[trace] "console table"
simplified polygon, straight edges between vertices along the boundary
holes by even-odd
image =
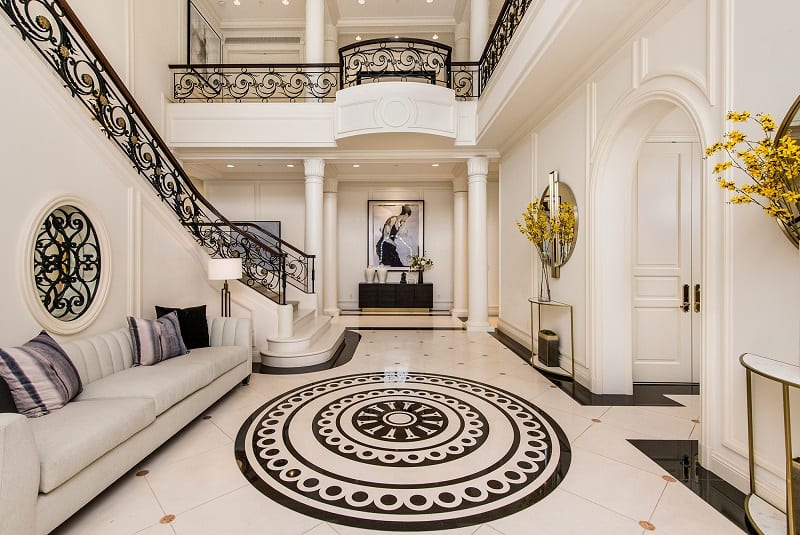
[[[414,284],[392,283],[359,283],[359,308],[364,309],[429,309],[433,308],[433,283]]]

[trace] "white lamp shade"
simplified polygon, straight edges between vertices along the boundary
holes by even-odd
[[[210,259],[208,263],[208,280],[232,280],[242,278],[242,258],[225,258],[223,259]]]

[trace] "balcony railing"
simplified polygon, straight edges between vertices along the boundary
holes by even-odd
[[[201,100],[212,102],[232,101],[236,102],[249,101],[294,101],[298,99],[324,101],[333,99],[340,85],[339,76],[339,64],[330,64],[266,65],[244,64],[184,65],[170,65],[173,75],[174,92],[173,96],[176,101]]]
[[[479,62],[452,62],[451,47],[437,42],[411,38],[379,39],[358,42],[339,49],[339,63],[313,64],[276,64],[268,65],[234,64],[172,65],[174,89],[173,98],[179,102],[203,100],[208,102],[277,101],[324,101],[333,99],[337,90],[362,84],[386,81],[406,81],[426,83],[454,89],[457,99],[464,100],[478,98],[488,83],[510,41],[533,0],[506,0],[490,35]]]

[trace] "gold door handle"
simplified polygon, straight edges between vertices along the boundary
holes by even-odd
[[[683,301],[681,309],[685,312],[689,312],[691,304],[690,301],[690,284],[683,284]]]
[[[698,314],[701,310],[701,288],[700,284],[696,284],[694,288],[694,311]]]

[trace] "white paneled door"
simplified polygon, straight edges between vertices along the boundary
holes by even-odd
[[[699,354],[695,349],[699,344],[700,332],[701,292],[699,276],[700,227],[699,196],[695,190],[699,187],[699,145],[695,143],[645,143],[638,160],[634,195],[634,212],[632,264],[633,288],[633,382],[699,382]]]

